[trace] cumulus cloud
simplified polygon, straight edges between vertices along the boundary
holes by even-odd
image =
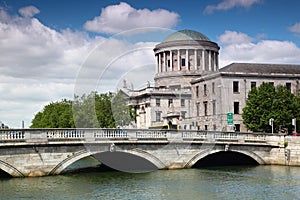
[[[227,10],[231,9],[235,7],[241,7],[248,8],[252,6],[254,4],[262,2],[262,0],[223,0],[223,1],[216,5],[209,5],[205,8],[204,13],[206,14],[210,14],[214,12],[214,11],[223,10]]]
[[[234,62],[261,63],[281,63],[298,64],[300,61],[300,49],[297,45],[292,42],[288,41],[268,40],[260,40],[256,41],[256,39],[247,35],[248,34],[232,31],[226,31],[218,38],[218,42],[221,47],[220,54],[220,67],[227,65]]]
[[[39,12],[37,8],[30,6],[19,10],[20,15],[10,15],[4,9],[0,9],[0,90],[1,94],[0,103],[2,105],[0,109],[0,120],[13,127],[20,127],[21,120],[25,120],[26,126],[29,126],[34,114],[40,110],[47,103],[65,98],[72,98],[74,89],[74,81],[84,59],[95,46],[100,39],[91,39],[84,33],[71,31],[67,29],[59,32],[44,25],[33,15]]]
[[[156,41],[162,41],[156,36],[163,37],[171,33],[162,30],[163,33],[155,34],[152,36],[146,35],[138,41],[136,37],[132,35],[112,38],[104,38],[99,36],[91,37],[85,32],[74,31],[69,29],[58,31],[42,24],[38,19],[34,17],[33,11],[26,13],[23,8],[19,15],[11,15],[3,9],[0,9],[0,91],[1,95],[0,102],[0,120],[11,127],[20,127],[24,119],[26,127],[30,126],[31,121],[36,113],[40,111],[43,107],[51,102],[59,101],[64,98],[71,99],[76,92],[77,86],[86,93],[97,90],[99,92],[115,91],[117,87],[122,87],[122,80],[126,79],[129,85],[133,84],[136,87],[150,79],[153,79],[155,67],[153,49]],[[126,42],[126,37],[129,37]]]
[[[131,29],[145,27],[158,27],[169,28],[173,27],[178,23],[179,17],[178,13],[168,11],[163,9],[152,10],[146,9],[136,9],[132,7],[126,3],[122,2],[118,5],[112,5],[102,9],[100,16],[95,17],[93,20],[87,21],[84,25],[85,29],[92,32],[113,34],[116,33]]]
[[[28,18],[32,17],[37,14],[40,13],[40,10],[38,9],[34,6],[26,6],[28,7],[24,7],[19,9],[19,13],[24,17],[30,17]]]

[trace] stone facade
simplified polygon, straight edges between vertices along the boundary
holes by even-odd
[[[177,121],[181,129],[204,130],[231,131],[237,131],[246,132],[248,131],[243,122],[241,114],[244,107],[245,107],[248,94],[252,87],[258,87],[261,83],[266,82],[276,85],[286,85],[294,94],[298,94],[299,89],[300,69],[300,65],[272,64],[240,63],[234,63],[219,69],[219,45],[211,41],[204,35],[195,31],[184,30],[172,34],[154,48],[154,52],[156,60],[156,66],[155,85],[138,91],[132,90],[127,92],[130,98],[130,104],[134,106],[138,115],[137,120],[137,128],[147,128],[153,125],[165,123],[169,120],[175,120],[166,117],[171,113],[179,115],[181,120]],[[227,113],[233,113],[233,125],[227,125]]]

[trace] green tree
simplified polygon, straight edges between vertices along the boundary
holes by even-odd
[[[31,128],[67,128],[74,127],[74,124],[72,112],[72,102],[69,100],[63,99],[62,101],[58,102],[53,102],[48,105],[46,105],[42,111],[37,113],[32,121]]]
[[[299,108],[300,110],[299,98],[294,95],[282,85],[278,85],[276,88],[272,85],[268,83],[262,83],[258,88],[254,88],[249,92],[247,101],[242,114],[243,120],[248,129],[252,131],[265,131],[270,132],[269,119],[274,118],[274,124],[275,132],[280,130],[283,126],[284,127],[291,129],[292,118],[296,118],[299,117]]]
[[[53,103],[53,102],[45,106],[42,111],[38,112],[35,116],[32,122],[31,128],[90,128],[111,128],[116,127],[114,117],[112,111],[112,106],[111,102],[113,97],[113,93],[99,94],[97,92],[93,92],[88,95],[76,96],[74,97],[74,101],[63,99],[62,101]]]
[[[114,97],[112,100],[112,109],[116,125],[119,126],[127,126],[131,124],[135,121],[136,117],[135,111],[133,107],[134,106],[128,106],[129,97],[120,90]]]

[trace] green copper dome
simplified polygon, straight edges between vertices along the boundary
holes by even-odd
[[[210,39],[206,36],[203,34],[196,31],[190,30],[183,30],[176,32],[168,36],[163,42],[179,41],[188,40],[197,40],[206,41],[210,41]]]

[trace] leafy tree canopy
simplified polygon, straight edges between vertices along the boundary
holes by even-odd
[[[268,83],[262,83],[258,88],[254,87],[249,93],[246,105],[243,109],[242,117],[245,124],[249,130],[254,131],[262,131],[271,132],[271,128],[269,125],[269,119],[274,118],[274,132],[279,131],[283,128],[288,128],[290,131],[292,128],[292,119],[296,118],[300,120],[300,100],[299,96],[293,95],[285,86],[279,85],[276,87]]]
[[[125,95],[119,91],[115,96],[113,93],[98,94],[97,92],[93,92],[88,95],[79,96],[75,96],[74,100],[72,101],[64,99],[59,102],[53,102],[45,106],[43,110],[37,113],[32,121],[31,128],[99,128],[113,128],[119,125],[125,126],[130,124],[135,118],[132,111],[131,107],[127,104],[128,102]]]

